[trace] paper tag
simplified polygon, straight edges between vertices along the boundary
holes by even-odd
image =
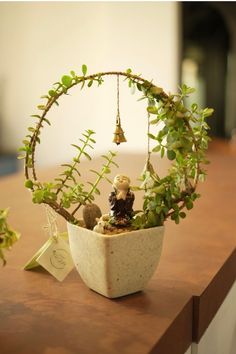
[[[71,255],[68,243],[62,238],[64,235],[62,237],[58,236],[59,237],[50,237],[47,241],[31,259],[24,267],[25,270],[29,270],[36,267],[40,265],[45,269],[59,281],[63,281],[68,274],[73,269],[74,265]]]
[[[58,280],[61,281],[67,276],[72,269],[73,269],[74,265],[73,261],[71,257],[69,246],[64,240],[58,237],[56,241],[53,237],[51,243],[41,254],[37,259],[37,262],[51,274]]]

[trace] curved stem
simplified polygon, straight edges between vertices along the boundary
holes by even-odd
[[[198,153],[198,147],[197,142],[195,137],[191,126],[188,120],[189,119],[184,118],[185,123],[191,136],[193,140],[193,144],[196,152]],[[194,180],[194,187],[193,185],[194,191],[196,188],[198,183],[199,177],[198,179],[200,172],[200,165],[198,160],[196,163],[196,168],[197,172],[195,177]]]
[[[200,172],[200,166],[199,161],[197,161],[196,166],[197,173],[194,179],[194,184],[195,185],[191,186],[190,190],[187,189],[189,189],[186,182],[185,183],[186,190],[182,193],[188,195],[194,193],[197,187],[199,174]],[[198,151],[198,147],[197,142],[194,135],[190,124],[188,120],[189,119],[184,119],[186,125],[191,136],[193,140],[193,144],[196,151],[197,153]],[[175,203],[179,203],[182,202],[182,204],[179,208],[179,210],[182,210],[185,206],[186,204],[182,197],[176,200]],[[165,219],[169,218],[176,211],[171,211],[166,215]],[[187,176],[186,179],[188,182]]]
[[[86,147],[89,142],[91,134],[89,134],[86,139],[84,144],[80,151],[79,155],[77,156],[76,160],[70,168],[70,172],[73,173],[73,171],[75,168],[75,167],[80,159],[82,155],[83,154]],[[57,189],[56,194],[58,195],[59,193],[62,189],[64,185],[68,180],[70,176],[69,177],[69,173],[61,182],[61,184],[59,188]]]
[[[33,178],[36,182],[37,178],[35,167],[35,149],[37,141],[38,136],[42,127],[43,121],[51,107],[59,98],[61,96],[66,93],[71,88],[83,82],[88,80],[92,80],[96,78],[100,78],[104,76],[117,76],[117,75],[132,79],[135,83],[139,82],[146,83],[147,86],[154,87],[155,85],[151,82],[146,80],[138,75],[134,75],[130,73],[113,71],[103,72],[94,74],[82,77],[76,77],[75,79],[76,81],[66,88],[66,92],[63,90],[56,95],[56,96],[49,99],[46,105],[46,107],[38,123],[34,133],[31,138],[29,146],[32,147],[32,170]],[[25,163],[25,175],[28,180],[29,178],[28,162],[29,160],[29,153],[27,153]],[[162,92],[160,95],[164,98],[168,97],[166,93]]]
[[[131,79],[137,83],[139,82],[146,83],[147,87],[153,87],[154,85],[150,82],[140,77],[140,76],[129,73],[113,71],[103,72],[81,77],[75,77],[74,80],[75,80],[70,86],[66,88],[60,85],[56,90],[56,94],[54,97],[48,98],[48,101],[32,136],[29,143],[29,147],[31,148],[31,153],[27,152],[26,154],[24,171],[26,179],[29,179],[30,176],[29,171],[29,158],[31,158],[32,177],[34,181],[37,181],[37,176],[35,166],[35,151],[38,137],[40,133],[40,129],[43,127],[43,123],[44,119],[49,111],[53,105],[62,95],[67,93],[68,90],[75,86],[88,80],[92,80],[96,78],[100,78],[104,76],[122,76]],[[71,215],[69,212],[56,202],[49,202],[48,205],[50,206],[58,213],[62,216],[68,221],[73,223],[77,223],[77,219],[74,217],[74,213],[78,210],[76,209]],[[163,98],[168,97],[163,91]],[[59,93],[58,90],[62,87],[62,89]],[[34,186],[31,190],[34,191]]]
[[[97,80],[100,85],[100,79],[105,76],[110,76],[125,77],[125,79],[129,79],[135,84],[142,84],[147,91],[151,88],[156,86],[151,82],[137,75],[125,72],[115,71],[109,71],[107,72],[102,72],[86,76],[75,76],[71,84],[67,87],[59,82],[59,87],[54,89],[55,93],[54,97],[48,97],[48,100],[44,108],[41,116],[38,116],[39,120],[29,142],[29,149],[26,153],[25,162],[25,171],[24,169],[26,180],[30,177],[29,169],[31,169],[32,177],[34,181],[37,181],[37,176],[35,166],[35,152],[39,134],[46,116],[49,111],[62,95],[67,93],[69,89],[82,83],[82,87],[86,81]],[[188,176],[186,176],[187,181],[185,184],[185,189],[182,193],[182,196],[174,202],[181,203],[180,210],[184,208],[185,205],[184,196],[189,195],[194,192],[197,186],[200,172],[200,164],[197,157],[196,166],[196,174],[195,174],[193,186],[191,184],[187,185],[188,180]],[[82,204],[79,204],[71,214],[59,204],[56,202],[48,202],[47,204],[68,221],[72,223],[78,223],[78,220],[73,216]],[[183,118],[190,135],[192,137],[193,147],[197,154],[199,150],[197,142],[193,131],[188,119],[187,118]],[[163,91],[158,94],[158,99],[164,102],[170,97]],[[148,141],[148,162],[149,162],[151,153],[149,143]],[[173,210],[166,215],[166,218],[170,217],[174,212]],[[58,188],[57,193],[58,194],[62,188]],[[148,131],[150,122],[148,117]],[[98,184],[96,180],[94,189]],[[32,187],[32,191],[35,191],[34,187]],[[31,159],[32,163],[28,164]],[[65,178],[63,182],[64,182],[68,179]]]

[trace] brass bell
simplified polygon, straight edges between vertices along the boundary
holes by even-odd
[[[123,142],[126,142],[127,141],[125,137],[124,132],[119,123],[117,124],[116,125],[116,129],[115,129],[113,142],[117,144],[118,145]]]
[[[125,142],[127,141],[124,135],[123,129],[121,127],[120,115],[119,106],[119,75],[117,75],[117,108],[116,125],[116,129],[115,129],[113,142],[117,144],[118,145],[123,142]]]

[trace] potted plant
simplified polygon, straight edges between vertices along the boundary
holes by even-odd
[[[82,278],[90,288],[108,297],[112,298],[136,292],[143,289],[155,270],[160,258],[164,231],[164,223],[169,218],[177,224],[187,215],[184,211],[192,209],[195,200],[200,196],[196,192],[197,183],[204,180],[206,173],[202,166],[208,163],[205,156],[209,139],[207,133],[208,127],[206,120],[214,111],[208,108],[200,109],[194,102],[189,108],[184,102],[194,90],[184,85],[177,94],[167,94],[152,82],[132,73],[130,69],[125,72],[103,72],[87,76],[87,66],[82,65],[82,75],[78,75],[72,70],[69,75],[64,75],[43,98],[47,102],[38,106],[39,113],[33,115],[37,120],[37,124],[28,128],[28,133],[23,143],[21,158],[25,160],[25,186],[32,191],[33,202],[47,204],[67,221],[70,245],[74,262]],[[144,162],[144,169],[140,177],[140,186],[130,187],[128,181],[125,188],[114,185],[115,190],[110,198],[111,210],[108,215],[102,216],[99,207],[94,204],[95,195],[100,193],[98,186],[101,180],[105,179],[111,183],[108,177],[112,167],[117,165],[115,161],[116,154],[110,151],[103,156],[104,162],[100,171],[93,171],[95,179],[86,185],[81,179],[79,167],[82,156],[92,160],[89,150],[93,148],[95,143],[93,130],[87,130],[80,140],[80,145],[73,145],[77,152],[71,164],[64,164],[64,172],[52,182],[42,183],[38,180],[35,165],[35,150],[40,141],[40,134],[44,124],[52,125],[47,116],[52,106],[59,105],[59,99],[75,86],[82,88],[86,86],[91,87],[95,82],[99,87],[107,76],[117,76],[117,116],[114,142],[118,144],[125,141],[124,133],[121,127],[119,111],[119,78],[124,77],[132,91],[136,88],[147,102],[147,113],[148,129],[147,133],[148,145],[147,158]],[[173,163],[168,174],[162,179],[154,169],[151,160],[153,154],[162,157],[166,156]],[[142,192],[144,201],[142,210],[132,211],[131,199],[133,191]],[[131,203],[126,214],[118,218],[114,199],[121,199],[121,212],[125,208],[123,203]],[[82,206],[84,210],[84,221],[77,218],[77,212]],[[154,143],[154,148],[149,148],[151,139]]]
[[[5,208],[7,209],[1,209],[0,212],[0,258],[4,266],[6,265],[6,259],[4,253],[5,250],[10,250],[13,244],[19,239],[20,235],[17,231],[13,230],[9,225],[7,221],[9,210],[9,209]]]

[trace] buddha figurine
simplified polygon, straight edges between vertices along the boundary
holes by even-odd
[[[110,223],[117,227],[125,227],[129,225],[132,217],[133,213],[134,193],[130,191],[130,180],[127,176],[121,175],[117,175],[114,179],[113,185],[114,191],[109,195],[110,213]]]

